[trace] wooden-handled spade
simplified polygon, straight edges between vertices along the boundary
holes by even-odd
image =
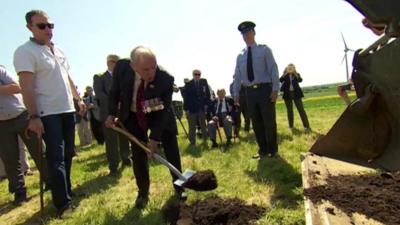
[[[186,170],[183,174],[169,162],[158,154],[154,152],[154,158],[167,167],[179,178],[173,183],[176,185],[195,190],[196,191],[206,191],[215,189],[217,186],[217,182],[215,174],[211,170],[201,171]],[[117,123],[120,127],[115,125],[110,128],[124,135],[131,140],[131,141],[144,150],[150,154],[151,150],[128,131],[123,127],[121,123]]]

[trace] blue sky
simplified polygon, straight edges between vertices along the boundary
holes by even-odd
[[[14,1],[4,1],[0,10],[0,26],[2,35],[0,35],[0,63],[6,66],[9,71],[15,74],[12,62],[13,52],[30,37],[30,32],[25,28],[24,14],[31,9],[41,9],[47,12],[55,25],[53,41],[63,49],[71,66],[71,76],[81,91],[87,85],[92,85],[92,75],[106,70],[106,55],[112,53],[128,58],[131,49],[138,45],[145,45],[153,49],[157,56],[158,63],[173,74],[178,85],[182,85],[185,77],[191,77],[191,71],[195,68],[202,70],[203,77],[207,78],[213,89],[227,88],[231,82],[237,54],[246,46],[236,26],[243,20],[253,20],[256,24],[256,41],[261,44],[267,44],[273,51],[280,73],[288,63],[294,63],[304,80],[302,86],[306,86],[345,81],[345,65],[341,63],[343,56],[343,45],[340,32],[343,32],[349,47],[353,49],[364,48],[378,38],[361,25],[362,15],[344,0],[253,0],[204,0],[200,1],[182,0],[157,1],[153,0],[144,1],[122,0],[109,1],[99,0],[71,0],[67,1],[55,0],[16,0]],[[353,59],[350,53],[349,62]]]

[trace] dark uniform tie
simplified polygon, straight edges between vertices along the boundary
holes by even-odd
[[[140,128],[142,128],[142,130],[146,132],[147,130],[147,123],[144,111],[143,112],[144,96],[144,85],[145,81],[143,80],[141,80],[141,82],[139,86],[137,91],[136,104],[136,114]]]
[[[217,115],[220,116],[222,112],[222,101],[220,100],[218,104],[217,111]]]
[[[248,47],[247,60],[247,73],[248,79],[251,83],[254,79],[254,73],[253,69],[252,56],[251,47]]]

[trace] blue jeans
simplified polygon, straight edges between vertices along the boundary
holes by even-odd
[[[75,153],[74,147],[75,131],[74,113],[63,113],[60,114],[45,116],[41,118],[45,132],[43,136],[46,146],[46,157],[48,165],[49,175],[51,186],[51,191],[54,205],[58,209],[62,209],[71,204],[71,184],[70,177],[72,158]]]

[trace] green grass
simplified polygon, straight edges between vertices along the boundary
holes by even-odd
[[[279,158],[256,161],[251,159],[252,155],[256,153],[257,149],[253,133],[247,134],[241,133],[242,137],[228,151],[216,150],[210,150],[207,146],[201,144],[195,148],[189,147],[188,142],[182,130],[180,130],[179,141],[183,167],[198,170],[212,169],[218,178],[219,187],[213,191],[200,193],[188,190],[189,197],[188,204],[197,200],[217,195],[223,198],[239,198],[249,203],[253,203],[266,207],[267,211],[264,217],[259,220],[256,224],[283,225],[305,224],[300,165],[300,154],[307,151],[315,141],[319,134],[325,134],[345,109],[343,102],[336,95],[310,96],[306,93],[304,104],[313,131],[309,133],[304,132],[296,110],[295,111],[295,128],[292,132],[288,127],[285,105],[280,99],[277,104],[277,115],[279,146]],[[79,196],[72,201],[77,207],[71,217],[63,220],[57,219],[55,210],[51,201],[51,196],[48,191],[45,195],[45,224],[53,225],[60,224],[103,224],[107,225],[142,224],[156,225],[165,224],[160,211],[165,202],[172,196],[173,192],[169,171],[163,166],[155,162],[150,162],[150,171],[151,181],[149,205],[141,212],[132,207],[137,194],[137,189],[131,168],[125,168],[120,178],[112,178],[107,176],[108,170],[103,146],[94,145],[90,148],[78,149],[79,155],[74,159],[72,175],[73,189]],[[11,203],[13,196],[7,192],[7,181],[1,181],[0,186],[0,224],[40,224],[38,175],[37,170],[34,176],[26,178],[29,194],[33,198],[21,207],[13,207]]]

